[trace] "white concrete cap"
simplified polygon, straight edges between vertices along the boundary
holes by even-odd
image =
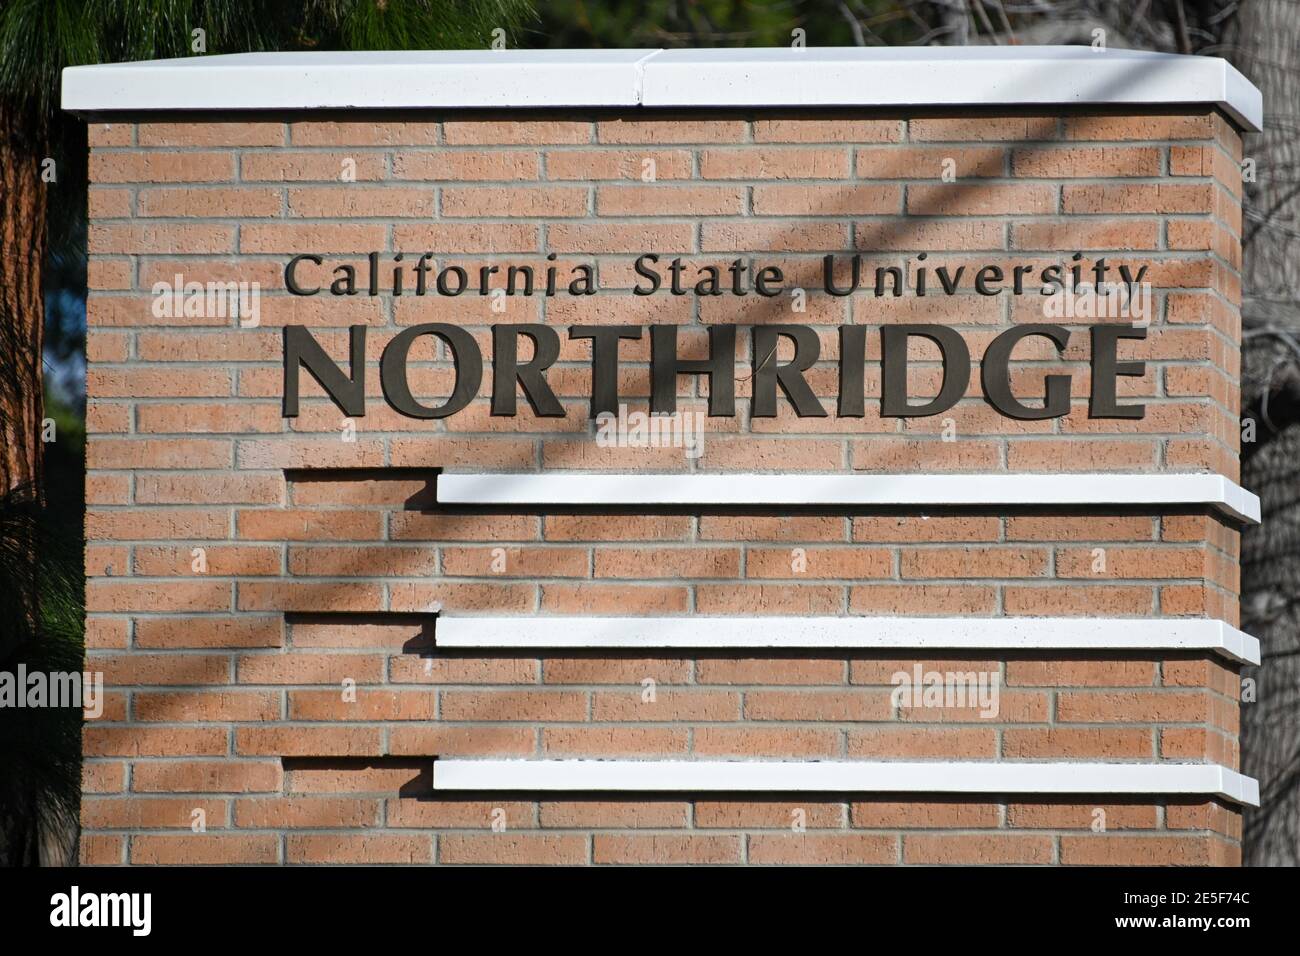
[[[1258,130],[1263,122],[1261,93],[1223,58],[1066,46],[1004,47],[781,48],[680,50],[561,50],[256,53],[73,67],[63,73],[62,106],[76,112],[171,110],[619,107],[861,107],[1218,106],[1246,130]]]

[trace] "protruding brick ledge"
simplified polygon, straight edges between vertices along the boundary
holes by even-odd
[[[1211,651],[1234,663],[1260,664],[1259,641],[1222,621],[1209,619],[1043,618],[859,617],[691,617],[439,617],[436,627],[436,645],[443,648],[600,649],[729,648],[971,650],[1152,650]]]
[[[624,505],[919,506],[1161,506],[1208,505],[1231,518],[1256,524],[1260,519],[1260,499],[1222,474],[1026,474],[852,475],[798,474],[631,474],[549,472],[502,474],[443,474],[437,478],[437,498],[440,503],[471,505]]]
[[[434,791],[709,792],[822,792],[1052,795],[1067,794],[1207,795],[1242,805],[1259,806],[1258,781],[1216,764],[1150,764],[1057,762],[893,761],[544,760],[437,759],[433,766]]]

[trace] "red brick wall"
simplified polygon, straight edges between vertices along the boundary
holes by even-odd
[[[1241,138],[1218,113],[972,117],[757,113],[417,116],[324,120],[284,115],[91,126],[87,667],[105,672],[110,702],[85,733],[84,862],[834,862],[1237,863],[1241,816],[1230,804],[1158,798],[1111,801],[707,797],[451,798],[429,790],[436,756],[1108,759],[1237,763],[1238,680],[1214,655],[1094,652],[922,657],[926,668],[993,671],[1003,682],[1000,716],[893,706],[889,675],[916,662],[907,653],[457,652],[436,648],[428,612],[533,614],[689,614],[1195,616],[1237,621],[1238,531],[1207,509],[817,510],[657,509],[653,514],[442,508],[433,503],[434,470],[980,472],[1216,472],[1237,479]],[[1157,306],[1146,341],[1123,344],[1120,357],[1146,360],[1146,376],[1121,381],[1121,398],[1148,403],[1143,420],[1088,419],[1088,320],[1060,358],[1040,339],[1019,346],[1013,380],[1029,396],[1049,372],[1073,373],[1073,411],[1063,420],[1019,421],[999,416],[981,399],[977,369],[965,399],[940,417],[903,420],[879,416],[879,337],[869,335],[866,418],[796,418],[783,399],[776,420],[748,417],[748,336],[739,336],[738,417],[713,419],[698,465],[678,450],[598,448],[588,420],[590,346],[567,340],[549,379],[567,409],[563,419],[489,417],[490,368],[473,405],[447,420],[406,419],[384,405],[372,367],[367,412],[344,442],[341,411],[304,375],[302,416],[282,418],[281,325],[305,324],[341,363],[350,325],[367,324],[370,362],[399,328],[430,320],[466,325],[491,355],[489,326],[503,322],[679,324],[683,351],[703,355],[710,323],[794,322],[819,328],[823,358],[807,378],[833,411],[839,325],[937,321],[961,329],[976,361],[999,330],[1042,318],[1039,297],[832,298],[815,292],[822,254],[857,250],[870,270],[928,253],[927,266],[1049,264],[1075,253],[1149,267]],[[497,315],[486,298],[289,296],[283,265],[300,251],[356,262],[370,250],[436,253],[436,264],[595,262],[603,292],[594,297],[515,298]],[[643,251],[721,264],[739,255],[778,265],[810,291],[804,314],[780,299],[632,297],[632,260]],[[227,318],[155,318],[150,289],[175,277],[260,282],[261,326],[244,329]],[[648,394],[648,339],[624,343],[623,392],[639,408]],[[454,374],[444,355],[413,353],[412,390],[445,396]],[[917,394],[939,383],[938,354],[915,345]],[[704,408],[702,384],[680,378],[680,408]],[[806,549],[807,571],[791,571],[791,548]],[[655,703],[642,703],[643,680],[658,684]],[[492,569],[492,548],[505,548],[505,571]],[[640,181],[648,158],[658,181]]]

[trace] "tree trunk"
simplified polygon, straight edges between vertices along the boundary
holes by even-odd
[[[1294,389],[1300,357],[1283,337],[1264,330],[1274,327],[1300,339],[1300,313],[1295,294],[1300,285],[1300,94],[1300,7],[1291,0],[1247,0],[1240,8],[1228,56],[1263,91],[1265,132],[1246,137],[1245,156],[1256,163],[1257,183],[1247,183],[1243,235],[1243,323],[1247,337],[1243,351],[1243,414],[1255,418],[1259,445],[1243,448],[1242,483],[1262,497],[1263,524],[1244,531],[1242,543],[1242,626],[1261,640],[1263,665],[1246,669],[1243,676],[1254,681],[1255,703],[1245,699],[1242,714],[1242,771],[1260,779],[1262,806],[1246,815],[1244,862],[1249,865],[1295,865],[1300,859],[1300,489],[1293,467],[1300,452],[1300,433]]]
[[[42,162],[48,152],[26,118],[0,105],[0,442],[0,492],[27,485],[38,497],[41,491],[42,361],[44,314],[42,279],[46,248],[46,197],[43,190],[51,187],[41,181]]]

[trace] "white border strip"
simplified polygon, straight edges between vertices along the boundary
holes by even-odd
[[[1262,126],[1261,92],[1221,58],[1071,46],[1011,46],[1007,47],[959,47],[563,50],[254,53],[71,67],[63,72],[62,107],[71,111],[404,108],[491,108],[644,106],[659,107],[974,106],[1217,105],[1248,130]]]
[[[433,763],[433,790],[461,791],[776,792],[819,792],[1080,795],[1125,794],[1179,795],[1190,794],[1218,797],[1235,803],[1259,806],[1258,781],[1218,764],[1152,764],[1044,762],[770,761],[472,759],[438,758]]]
[[[1111,505],[1142,506],[1209,505],[1236,519],[1256,523],[1260,520],[1260,499],[1220,474],[1005,474],[879,475],[853,474],[629,474],[548,472],[504,474],[439,474],[436,493],[441,503],[475,505],[552,505],[917,506],[1040,506]]]
[[[857,617],[465,617],[439,615],[435,629],[435,644],[441,648],[511,648],[534,649],[591,648],[642,649],[829,649],[970,650],[1129,651],[1210,651],[1237,663],[1260,664],[1259,640],[1217,619]]]

